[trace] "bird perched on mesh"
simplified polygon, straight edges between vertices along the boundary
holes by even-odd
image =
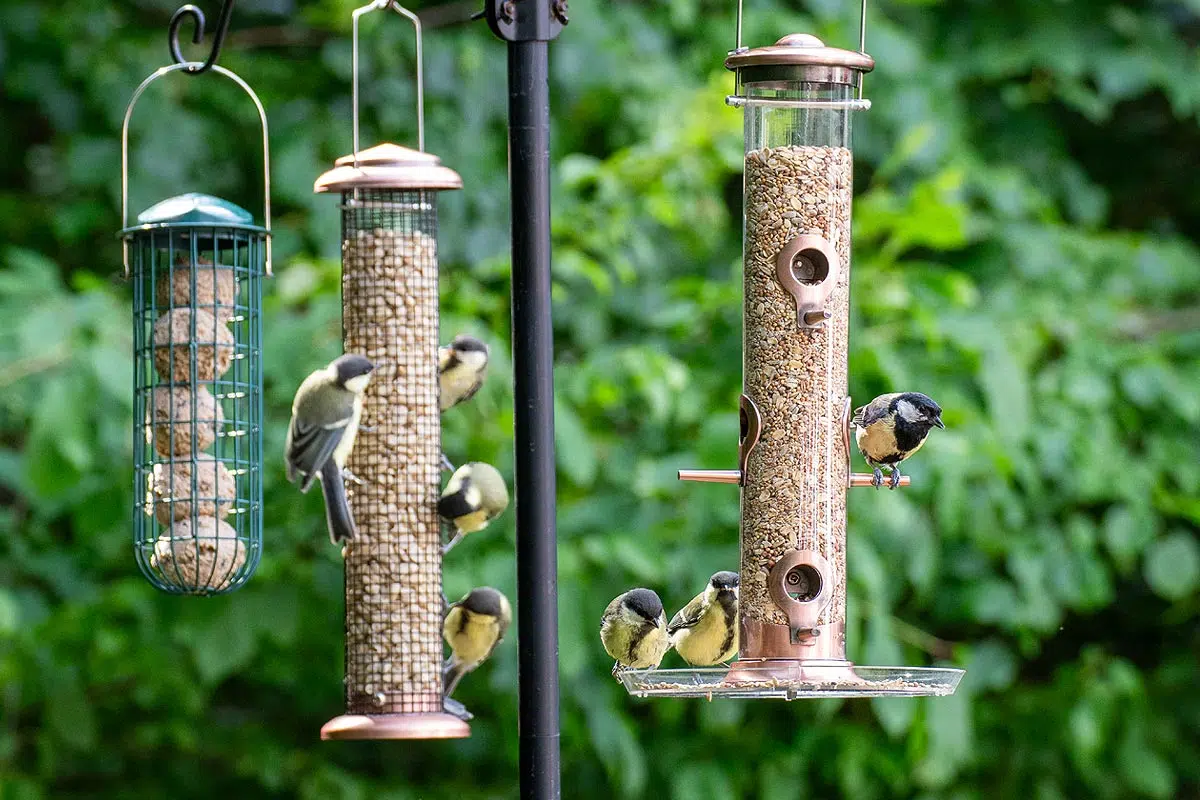
[[[482,530],[508,507],[509,499],[507,487],[502,475],[491,465],[481,462],[470,462],[456,469],[441,496],[437,506],[440,516],[455,527],[457,533],[443,548],[443,555],[454,547],[465,535]]]
[[[454,338],[449,345],[441,346],[438,351],[439,401],[440,411],[443,412],[468,400],[475,395],[485,380],[490,356],[489,348],[484,342],[472,336],[461,334]],[[442,468],[454,472],[454,467],[443,452],[441,456]]]
[[[443,623],[443,636],[452,651],[443,668],[443,696],[449,698],[463,676],[480,666],[492,653],[503,638],[511,622],[512,613],[509,601],[502,593],[492,587],[480,587],[472,590],[461,599],[450,606]]]
[[[890,471],[890,488],[894,490],[900,483],[899,465],[919,450],[933,427],[946,428],[940,417],[942,411],[939,405],[926,395],[914,392],[881,394],[865,406],[855,409],[851,422],[856,429],[856,443],[868,465],[872,467],[874,473],[872,485],[879,489],[883,481],[882,467]]]
[[[739,576],[736,572],[722,571],[712,575],[707,587],[673,617],[666,627],[671,643],[683,659],[693,666],[710,666],[727,661],[738,653],[738,612]]]
[[[355,538],[356,530],[346,496],[343,478],[346,462],[353,449],[362,413],[362,398],[374,367],[368,359],[358,354],[344,354],[322,369],[314,371],[302,382],[295,395],[285,446],[285,457],[288,481],[293,482],[300,478],[300,490],[307,493],[315,479],[320,481],[325,504],[328,529],[333,543]]]
[[[660,598],[654,591],[644,588],[634,588],[613,599],[602,614],[600,637],[605,650],[615,661],[613,669],[614,675],[620,666],[638,669],[657,668],[670,645],[664,609]]]
[[[460,333],[450,344],[439,348],[438,354],[439,392],[439,405],[442,412],[466,401],[473,397],[482,385],[486,376],[490,353],[488,346],[477,338]]]

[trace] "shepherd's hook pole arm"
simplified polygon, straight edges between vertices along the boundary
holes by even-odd
[[[228,29],[235,0],[224,0],[220,10],[212,48],[206,61],[199,64],[187,61],[182,54],[179,41],[179,30],[185,20],[191,18],[194,25],[193,44],[201,44],[205,31],[205,16],[202,10],[195,5],[187,4],[177,9],[170,20],[169,29],[169,50],[174,63],[188,65],[185,71],[190,74],[200,74],[209,70],[218,60]]]
[[[515,406],[515,435],[519,684],[520,793],[522,800],[558,800],[561,796],[559,698],[553,358],[553,335],[551,313],[550,138],[548,45],[567,23],[567,0],[486,0],[485,15],[491,30],[508,44],[509,145],[512,230],[512,327]]]

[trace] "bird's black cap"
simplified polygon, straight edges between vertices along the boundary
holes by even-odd
[[[728,571],[722,571],[716,573],[711,577],[710,582],[713,587],[719,590],[727,590],[739,587],[739,577],[736,572]]]
[[[462,607],[473,613],[490,616],[500,616],[502,612],[502,594],[496,589],[489,587],[479,587],[471,591],[461,602]]]
[[[905,400],[928,415],[935,418],[941,415],[942,410],[940,406],[928,396],[917,392],[906,392],[897,397],[897,402],[901,400]]]
[[[659,596],[654,591],[643,588],[635,588],[626,593],[623,604],[647,620],[655,620],[664,613],[663,605]]]
[[[464,334],[460,334],[452,340],[451,345],[453,349],[463,352],[469,352],[474,351],[487,353],[488,349],[487,345],[477,338]]]
[[[347,353],[333,361],[333,367],[336,373],[338,385],[343,385],[350,379],[373,372],[374,364],[361,354]]]

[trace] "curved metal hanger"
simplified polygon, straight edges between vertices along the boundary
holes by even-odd
[[[415,29],[416,43],[416,73],[418,117],[418,150],[424,153],[424,112],[422,31],[420,19],[416,14],[403,7],[395,0],[372,0],[374,1],[352,12],[352,100],[354,165],[358,167],[359,139],[359,90],[358,26],[360,17],[375,10],[390,8],[411,21]]]
[[[202,10],[195,5],[187,4],[177,9],[170,20],[169,29],[169,46],[170,54],[175,64],[184,66],[186,73],[194,75],[204,73],[213,67],[219,57],[229,25],[235,0],[224,0],[219,13],[212,49],[206,61],[202,63],[188,61],[182,54],[179,41],[179,30],[184,21],[190,17],[195,25],[192,40],[194,44],[201,44],[205,31],[205,16]]]
[[[267,277],[272,275],[272,251],[269,140],[266,114],[260,99],[249,85],[236,74],[218,65],[209,65],[214,73],[224,76],[236,84],[249,96],[257,111],[261,127],[263,156],[264,226],[266,230],[265,270]],[[128,226],[129,173],[128,162],[129,127],[136,103],[151,83],[168,74],[182,70],[190,74],[197,74],[202,66],[201,62],[185,62],[159,68],[142,82],[135,91],[127,107],[122,124],[121,147],[122,230]],[[129,277],[129,239],[122,236],[125,277]]]

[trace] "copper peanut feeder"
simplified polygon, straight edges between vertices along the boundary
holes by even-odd
[[[358,151],[357,22],[362,13],[389,7],[416,22],[410,12],[386,1],[366,5],[354,14],[354,150],[315,182],[316,193],[340,193],[342,216],[342,290],[344,351],[366,355],[376,366],[365,396],[360,431],[347,467],[358,480],[347,480],[348,496],[358,535],[345,546],[345,713],[323,725],[322,739],[430,739],[466,737],[468,724],[442,709],[443,619],[441,531],[436,505],[440,491],[440,423],[437,364],[439,324],[437,238],[437,198],[440,191],[462,188],[461,177],[431,154],[389,143]],[[418,66],[418,124],[420,149],[424,139]]]
[[[724,62],[735,74],[735,92],[726,102],[744,110],[745,159],[744,222],[743,388],[737,470],[680,470],[680,479],[735,484],[741,488],[739,655],[730,667],[623,671],[619,677],[631,694],[640,696],[815,697],[952,695],[964,671],[952,668],[863,667],[846,660],[846,489],[870,484],[871,475],[852,474],[847,379],[853,157],[850,148],[851,115],[870,106],[861,96],[861,79],[875,64],[866,53],[832,48],[807,34],[792,34],[767,47],[734,49]]]

